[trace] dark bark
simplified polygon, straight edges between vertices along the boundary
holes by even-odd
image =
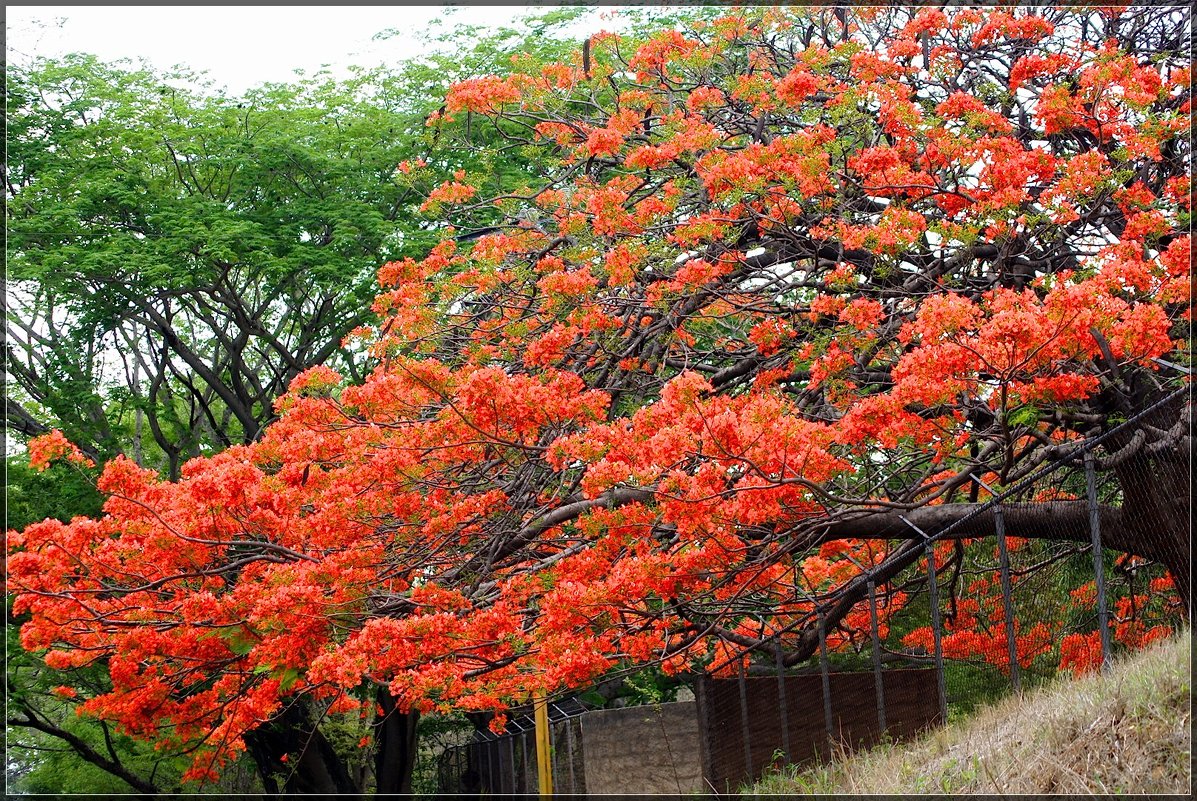
[[[270,794],[286,794],[359,795],[359,789],[353,781],[347,767],[318,728],[309,718],[307,704],[301,699],[290,705],[280,716],[245,735],[247,749],[257,768],[265,789]]]
[[[1183,602],[1186,616],[1191,610],[1191,536],[1189,519],[1191,504],[1189,461],[1179,462],[1174,455],[1155,456],[1141,452],[1115,468],[1123,493],[1124,516],[1133,521],[1136,534],[1144,544],[1141,550],[1150,551],[1150,557],[1164,564],[1168,569],[1175,587]]]
[[[375,760],[376,793],[380,795],[389,794],[410,794],[412,790],[412,779],[417,751],[417,726],[419,714],[415,711],[404,713],[399,711],[391,694],[384,689],[378,692],[377,699],[383,712],[377,721],[377,750]]]
[[[975,504],[944,504],[905,511],[886,510],[834,522],[812,540],[813,545],[840,539],[919,540],[922,536],[900,518],[905,518],[930,536],[940,536],[947,540],[966,539],[996,535],[993,509],[983,509]],[[1085,544],[1090,543],[1088,507],[1085,501],[1060,501],[1041,503],[1011,503],[1002,505],[1007,535],[1013,537]],[[1164,556],[1151,539],[1142,536],[1139,526],[1126,525],[1128,517],[1121,508],[1102,506],[1100,510],[1103,546],[1118,551],[1162,561]]]
[[[1133,475],[1142,478],[1124,484],[1124,507],[1099,506],[1103,547],[1161,562],[1188,580],[1188,510],[1190,498],[1187,470],[1175,465],[1166,472],[1135,465]],[[825,542],[843,539],[918,540],[922,537],[903,517],[928,535],[953,540],[996,535],[994,511],[971,502],[920,507],[908,510],[885,509],[867,510],[836,520],[816,520],[792,532],[803,547],[814,547]],[[1007,534],[1013,537],[1089,544],[1089,508],[1085,500],[1002,504]],[[649,489],[619,488],[595,498],[568,504],[529,524],[527,529],[539,531],[573,518],[596,506],[615,507],[652,497]],[[1165,472],[1170,476],[1169,483],[1152,483],[1155,477]]]
[[[6,429],[20,434],[25,437],[30,438],[48,433],[52,429],[32,416],[24,407],[11,397],[6,397]]]
[[[1158,407],[1133,429],[1115,433],[1107,444],[1106,468],[1111,468],[1121,491],[1122,515],[1140,548],[1123,550],[1153,559],[1165,565],[1183,602],[1186,616],[1191,612],[1191,474],[1192,466],[1191,399],[1183,394]],[[1140,392],[1133,400],[1133,405],[1142,408],[1153,402],[1152,392]],[[1141,375],[1133,374],[1128,378],[1132,389],[1141,384]],[[1107,542],[1106,530],[1102,528],[1103,544]]]
[[[259,430],[259,422],[254,416],[252,410],[253,400],[237,393],[224,382],[220,378],[180,337],[168,319],[146,299],[131,295],[127,295],[133,306],[137,306],[146,317],[148,325],[152,326],[162,338],[172,353],[177,354],[202,380],[205,385],[213,389],[242,425],[244,432],[244,442],[252,442]]]

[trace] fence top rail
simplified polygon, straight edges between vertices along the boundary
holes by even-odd
[[[561,699],[548,701],[546,706],[550,725],[572,720],[592,710],[572,696]],[[501,734],[496,734],[488,729],[475,730],[475,742],[491,742],[508,737],[519,736],[535,728],[532,714],[511,717],[506,724],[506,730]]]

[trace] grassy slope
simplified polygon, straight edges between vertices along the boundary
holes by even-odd
[[[856,794],[967,793],[1002,794],[1062,793],[1080,795],[1126,793],[1190,794],[1191,788],[1191,631],[1117,662],[1108,675],[1090,675],[1075,680],[1063,678],[1018,698],[1011,697],[966,719],[905,744],[888,745],[800,772],[793,770],[765,778],[748,792],[755,794],[834,793]]]

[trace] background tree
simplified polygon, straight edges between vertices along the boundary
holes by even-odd
[[[362,333],[379,365],[352,384],[325,365],[301,372],[258,440],[191,463],[173,484],[121,457],[104,468],[105,519],[36,523],[9,539],[23,645],[64,670],[106,659],[114,690],[84,702],[82,712],[196,753],[189,778],[206,779],[271,725],[288,727],[298,697],[316,713],[374,721],[375,709],[497,711],[536,692],[581,686],[626,662],[713,671],[780,640],[791,663],[813,654],[820,611],[845,647],[861,624],[868,577],[880,584],[887,619],[907,600],[888,583],[922,556],[922,544],[898,514],[934,535],[975,511],[977,478],[1004,487],[1183,385],[1189,358],[1189,72],[1186,10],[1137,8],[1118,10],[769,10],[729,15],[637,41],[596,34],[568,64],[516,63],[514,73],[458,82],[429,121],[536,157],[537,179],[490,198],[467,168],[447,179],[414,165],[403,185],[428,191],[421,209],[454,225],[428,255],[384,264],[376,330]],[[1107,547],[1164,563],[1188,608],[1187,486],[1148,487],[1140,474],[1182,475],[1191,451],[1185,402],[1175,401],[1126,441],[1109,443],[1102,465],[1118,495],[1100,512]],[[1067,502],[1011,506],[1006,528],[1013,537],[1086,541],[1087,509]],[[60,435],[35,441],[34,462],[82,458]],[[953,537],[990,535],[993,517],[977,515]]]
[[[346,81],[319,74],[291,84],[267,84],[236,98],[217,91],[189,72],[155,74],[78,55],[7,68],[8,147],[5,165],[9,275],[6,428],[20,439],[60,428],[89,455],[102,459],[122,452],[175,478],[185,459],[255,438],[274,413],[272,404],[299,371],[324,362],[359,378],[368,364],[342,345],[346,334],[369,319],[377,266],[386,260],[425,252],[436,240],[415,212],[423,199],[395,180],[397,164],[423,156],[425,168],[446,176],[465,167],[486,175],[492,192],[524,179],[536,169],[519,153],[496,153],[484,136],[462,140],[425,124],[454,78],[506,67],[503,47],[514,43],[532,59],[564,48],[552,34],[578,14],[557,12],[537,21],[539,34],[467,29],[443,36],[439,51],[396,68],[359,69]]]
[[[321,79],[291,86],[269,85],[240,98],[201,94],[188,74],[155,75],[102,65],[89,56],[9,71],[8,261],[15,303],[8,308],[9,429],[26,435],[62,426],[93,456],[144,455],[148,442],[169,475],[177,476],[180,463],[206,449],[252,440],[273,413],[271,403],[294,374],[325,360],[353,370],[357,363],[340,347],[343,336],[362,320],[376,259],[402,251],[401,214],[408,199],[390,178],[411,139],[394,133],[418,111],[389,96],[382,74],[364,74],[344,83]]]

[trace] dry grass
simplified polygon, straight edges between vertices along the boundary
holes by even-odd
[[[761,780],[748,794],[1070,794],[1190,794],[1191,786],[1191,631],[1117,662],[1109,674],[1059,680],[1019,697],[1010,697],[972,717],[905,744],[883,746],[802,771],[792,770]]]

